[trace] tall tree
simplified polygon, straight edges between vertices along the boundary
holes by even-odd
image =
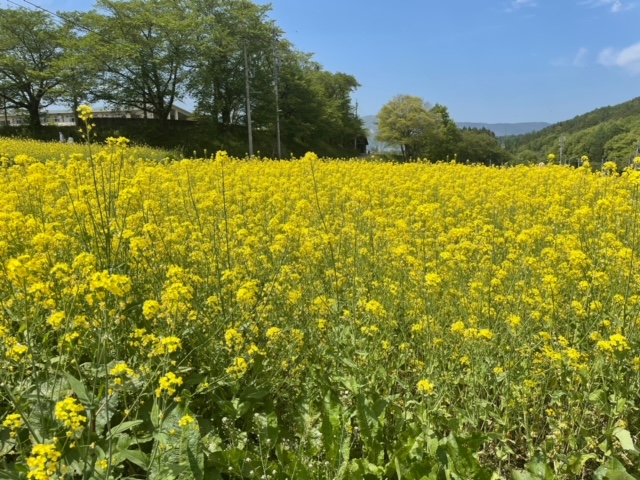
[[[462,162],[478,163],[482,163],[486,165],[502,165],[513,161],[512,155],[502,147],[501,143],[493,132],[485,128],[479,129],[474,128],[468,129],[466,128],[461,130],[461,141],[458,146],[457,151],[458,160]]]
[[[80,124],[79,120],[78,107],[85,103],[92,103],[95,99],[93,95],[97,87],[96,72],[91,69],[91,63],[88,59],[87,54],[83,49],[84,37],[87,33],[86,27],[82,25],[83,12],[59,12],[58,16],[65,21],[68,27],[68,31],[63,41],[65,53],[55,64],[60,74],[60,83],[56,89],[57,95],[57,103],[70,107],[74,115],[76,125]]]
[[[198,34],[195,67],[189,80],[189,92],[196,99],[198,111],[211,119],[225,131],[233,124],[246,123],[246,77],[249,76],[252,91],[256,93],[253,97],[251,106],[255,108],[259,103],[267,98],[271,101],[273,70],[273,34],[277,30],[268,22],[267,14],[271,7],[257,5],[248,0],[196,0],[193,5],[201,21]]]
[[[186,91],[186,81],[194,51],[194,34],[198,21],[190,8],[190,2],[179,0],[97,0],[98,10],[87,14],[83,20],[87,33],[83,38],[82,49],[90,63],[90,69],[96,73],[98,84],[94,97],[116,106],[139,109],[153,114],[164,125],[174,103]]]
[[[436,161],[453,159],[457,152],[457,148],[461,141],[462,137],[460,131],[450,115],[447,107],[437,103],[433,108],[430,109],[430,113],[434,115],[436,122],[435,128],[429,131],[425,151],[429,159]]]
[[[307,54],[296,51],[291,43],[282,37],[283,32],[267,17],[271,7],[257,5],[248,0],[194,0],[194,7],[201,19],[195,67],[189,81],[189,93],[197,100],[197,112],[212,120],[218,137],[231,141],[247,124],[247,75],[250,83],[250,104],[253,128],[258,145],[271,153],[277,153],[277,119],[280,120],[281,140],[285,153],[303,153],[311,149],[323,155],[353,153],[356,135],[361,134],[362,126],[351,105],[351,93],[359,86],[353,75],[328,73]],[[276,86],[279,93],[279,104],[276,108]]]
[[[398,95],[382,107],[378,115],[378,132],[377,139],[390,145],[400,147],[405,160],[421,156],[424,152],[427,144],[429,132],[436,126],[436,119],[430,111],[424,100],[418,97],[406,95]]]
[[[62,42],[68,29],[55,23],[49,15],[40,11],[21,9],[0,9],[0,96],[9,108],[28,111],[30,126],[35,127],[40,125],[40,110],[56,102],[57,88],[61,82],[61,78],[57,63],[64,53]]]

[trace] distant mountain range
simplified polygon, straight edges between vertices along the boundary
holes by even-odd
[[[494,132],[498,137],[502,137],[527,134],[539,131],[551,125],[551,124],[543,122],[509,123],[496,123],[496,124],[472,122],[455,122],[459,128],[476,128],[480,129],[485,128]],[[362,117],[367,133],[370,148],[374,149],[379,145],[375,138],[377,132],[377,117],[372,115]]]
[[[494,124],[470,122],[455,122],[459,128],[475,128],[480,129],[485,128],[494,132],[499,137],[527,134],[541,130],[551,125],[551,124],[544,122],[505,123],[498,123]]]

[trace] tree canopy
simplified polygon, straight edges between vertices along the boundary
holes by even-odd
[[[42,109],[54,103],[60,93],[57,89],[63,81],[64,75],[57,64],[64,54],[63,41],[69,29],[56,23],[46,13],[39,11],[29,11],[25,9],[0,9],[0,96],[9,108],[25,110],[28,114],[30,124],[36,126],[40,124],[40,113]]]
[[[430,111],[424,100],[418,97],[407,95],[398,95],[389,102],[383,106],[377,117],[379,122],[378,140],[400,148],[404,159],[416,158],[423,155],[429,132],[436,127],[436,118]]]
[[[508,150],[519,158],[533,158],[531,151],[535,154],[537,160],[544,161],[549,153],[554,153],[561,162],[577,165],[583,155],[587,155],[594,166],[610,161],[616,162],[620,170],[629,164],[637,154],[640,141],[640,97],[618,105],[600,108],[566,121],[555,124],[537,132],[505,139],[505,144]]]
[[[407,95],[398,95],[384,106],[378,115],[378,140],[400,148],[404,160],[423,158],[434,161],[447,161],[454,160],[491,165],[501,165],[512,161],[512,156],[506,152],[494,133],[486,129],[459,129],[451,117],[446,106],[438,104],[432,107],[421,98]]]
[[[151,114],[165,130],[168,116],[176,101],[188,99],[194,102],[197,118],[211,127],[210,135],[217,138],[230,150],[240,154],[250,111],[253,127],[263,147],[274,153],[279,120],[284,155],[304,153],[311,149],[322,155],[351,155],[355,153],[355,139],[364,133],[362,122],[356,115],[351,96],[360,84],[349,74],[328,72],[308,54],[299,51],[287,40],[284,32],[269,18],[270,6],[256,4],[249,0],[97,0],[91,12],[58,12],[54,18],[44,12],[24,9],[0,9],[0,94],[11,109],[28,111],[33,127],[40,125],[39,111],[54,103],[77,107],[80,101],[100,102],[126,110],[140,110]]]

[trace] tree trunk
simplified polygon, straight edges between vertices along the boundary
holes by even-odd
[[[72,104],[74,119],[74,123],[77,128],[80,124],[80,120],[78,111],[79,105],[79,99],[76,95],[73,98],[73,106]]]
[[[39,104],[35,105],[30,105],[28,109],[29,115],[29,123],[30,127],[34,130],[38,130],[41,126],[39,107]]]

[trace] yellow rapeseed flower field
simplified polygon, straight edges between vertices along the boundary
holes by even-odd
[[[104,148],[0,140],[0,384],[3,470],[36,478],[229,478],[311,479],[406,478],[607,478],[614,471],[638,474],[640,419],[640,369],[639,170],[601,172],[557,166],[507,168],[423,163],[401,164],[318,159],[313,153],[292,161],[229,158],[223,151],[209,159],[158,162],[156,154],[136,151],[117,140]]]

